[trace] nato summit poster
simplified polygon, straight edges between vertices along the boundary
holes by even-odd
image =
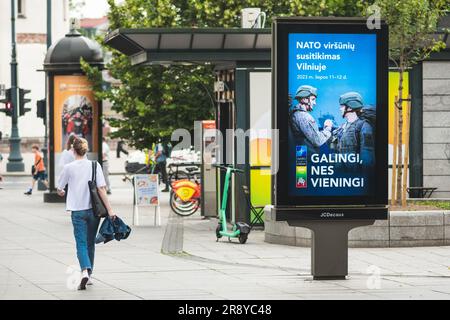
[[[346,34],[290,33],[288,37],[288,104],[289,112],[287,121],[288,129],[288,196],[369,196],[374,193],[375,165],[375,138],[377,102],[376,73],[376,34]]]

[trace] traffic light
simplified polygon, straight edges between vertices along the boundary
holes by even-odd
[[[42,118],[45,122],[46,116],[46,99],[41,99],[36,102],[37,110],[37,112],[36,113],[38,118]]]
[[[27,112],[31,110],[31,108],[25,108],[25,104],[30,102],[32,100],[27,98],[24,96],[32,91],[30,90],[28,90],[19,88],[19,96],[18,100],[19,108],[19,116],[21,116],[25,114]]]
[[[4,108],[0,109],[0,112],[4,112],[7,116],[13,116],[14,109],[13,106],[11,95],[11,89],[7,89],[6,91],[5,89],[5,98],[0,100],[0,102],[4,104],[5,106]]]

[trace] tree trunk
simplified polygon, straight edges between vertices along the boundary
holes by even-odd
[[[405,120],[405,145],[404,154],[403,169],[404,167],[402,186],[402,197],[401,201],[402,203],[402,207],[406,207],[407,203],[406,198],[407,183],[407,179],[409,174],[409,148],[410,126],[410,122],[411,104],[410,100],[411,98],[409,94],[407,103],[405,104],[406,108],[406,112],[404,122]]]
[[[397,157],[398,135],[398,115],[399,111],[397,107],[398,103],[398,98],[396,95],[394,102],[394,108],[393,133],[394,137],[393,138],[393,153],[392,166],[391,187],[391,205],[395,205],[396,203],[396,190],[397,164]]]
[[[397,189],[395,201],[399,206],[401,198],[402,190],[402,183],[403,167],[402,169],[403,161],[403,80],[404,72],[403,57],[401,54],[400,59],[399,84],[398,92],[399,96],[399,102],[398,108],[399,106],[398,121],[398,144],[397,149],[398,147],[397,164]]]

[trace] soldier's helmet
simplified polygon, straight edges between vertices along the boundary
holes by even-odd
[[[303,85],[299,87],[296,92],[295,99],[299,99],[308,97],[312,95],[315,95],[313,96],[317,97],[317,88],[307,85]]]
[[[363,108],[364,105],[362,96],[357,92],[348,92],[340,96],[339,101],[339,105],[344,105],[352,109],[359,109]]]

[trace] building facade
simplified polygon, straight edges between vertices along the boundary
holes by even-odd
[[[18,86],[32,91],[26,96],[32,100],[26,106],[32,110],[19,118],[19,133],[25,142],[29,140],[35,140],[44,136],[44,127],[42,119],[36,117],[36,101],[45,98],[45,73],[41,71],[43,67],[43,63],[47,49],[46,41],[47,25],[47,0],[16,0],[16,31],[18,74]],[[11,76],[10,66],[11,56],[11,0],[0,1],[0,21],[2,21],[0,28],[0,84],[4,84],[6,88],[10,88]],[[63,37],[69,30],[69,0],[52,0],[52,41],[56,41]],[[3,134],[4,139],[9,137],[11,133],[11,117],[6,117],[4,113],[0,113],[0,130]]]

